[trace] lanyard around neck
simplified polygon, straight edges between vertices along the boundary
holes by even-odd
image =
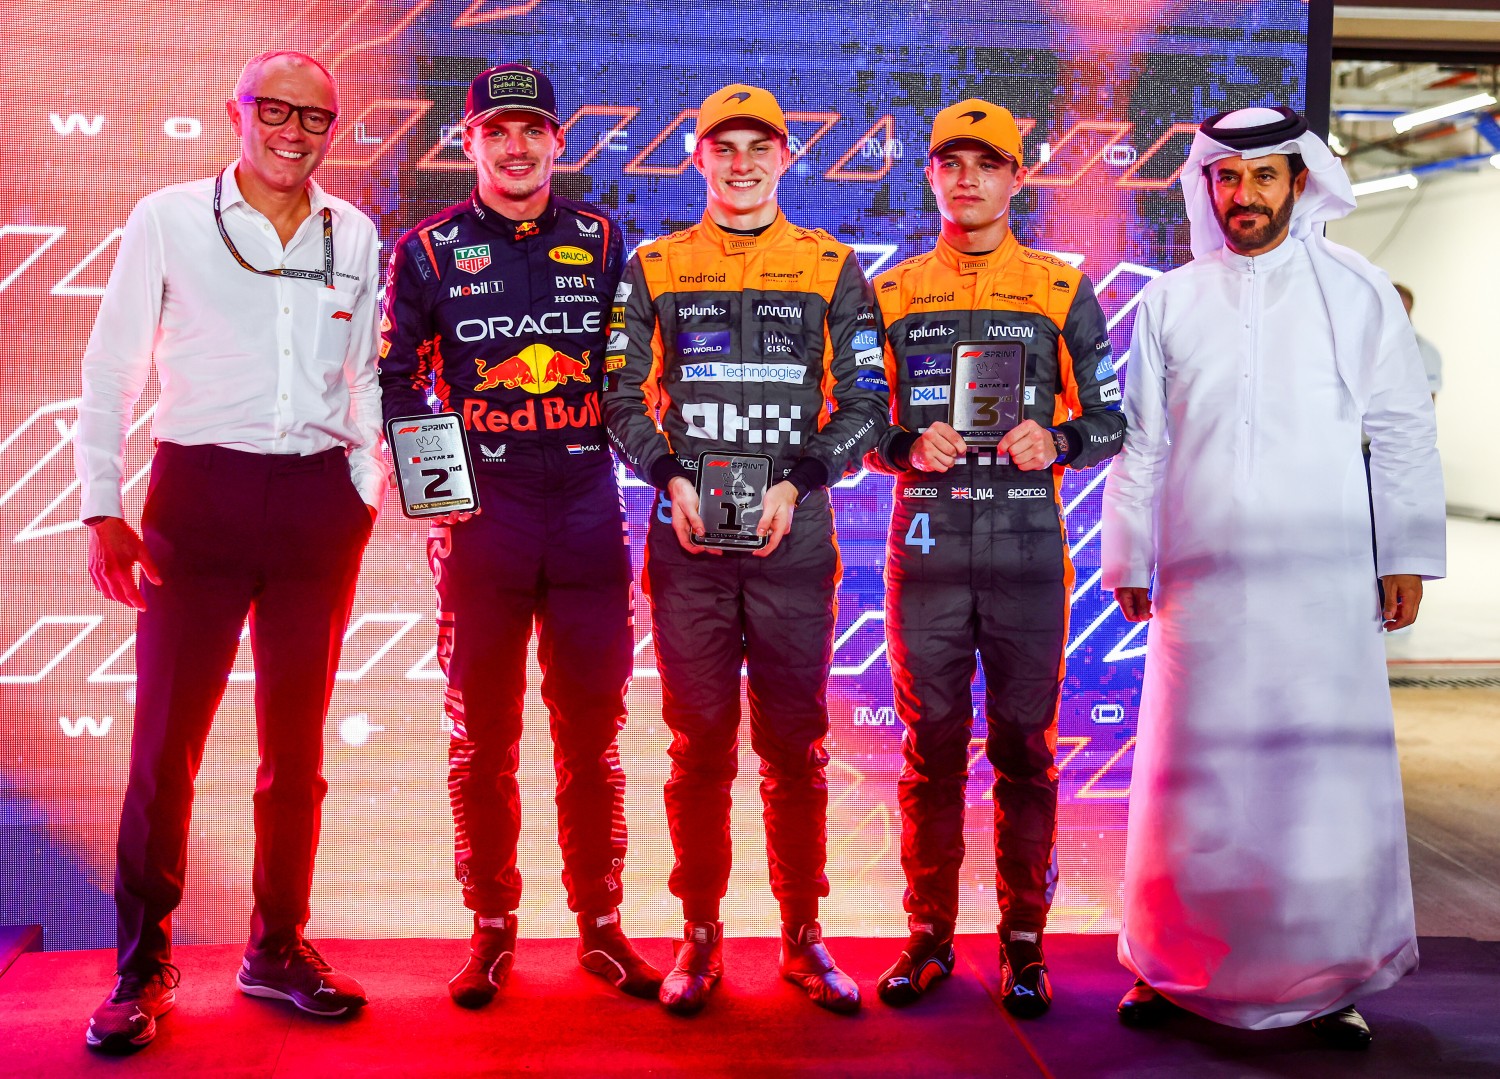
[[[250,265],[237,249],[228,233],[222,218],[221,210],[223,173],[219,173],[215,183],[213,209],[217,227],[223,241],[229,252],[242,268],[254,273],[269,276],[318,281],[330,289],[334,288],[334,255],[331,210],[325,206],[322,210],[324,268],[322,272],[292,268],[281,268],[262,270]]]

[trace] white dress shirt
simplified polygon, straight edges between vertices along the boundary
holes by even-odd
[[[309,183],[311,213],[284,248],[270,221],[245,201],[235,181],[236,164],[224,170],[221,216],[244,261],[258,269],[285,267],[322,271],[324,263],[322,208],[332,210],[335,285],[252,273],[234,260],[220,235],[213,216],[214,177],[171,186],[142,198],[128,217],[83,362],[83,390],[74,440],[76,468],[82,485],[80,517],[123,516],[121,491],[124,438],[154,361],[161,389],[152,429],[154,438],[184,445],[212,444],[259,454],[314,454],[340,445],[348,450],[352,481],[366,504],[379,508],[389,471],[380,451],[380,394],[376,367],[380,281],[379,242],[374,224],[356,207]]]

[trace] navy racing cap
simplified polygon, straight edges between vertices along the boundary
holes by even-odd
[[[560,126],[553,85],[545,74],[525,64],[511,63],[490,68],[474,79],[467,94],[463,124],[467,127],[481,124],[494,115],[506,111],[525,111],[545,117]]]

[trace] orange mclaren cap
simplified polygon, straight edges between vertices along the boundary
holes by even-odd
[[[699,109],[695,139],[700,139],[714,128],[731,119],[751,119],[770,127],[785,139],[789,133],[782,109],[773,94],[768,90],[744,84],[731,84],[709,95]]]
[[[970,139],[982,143],[998,153],[1014,160],[1019,167],[1023,162],[1022,140],[1012,114],[1005,108],[977,98],[970,98],[943,109],[934,119],[928,153],[929,157],[949,142],[960,139]]]

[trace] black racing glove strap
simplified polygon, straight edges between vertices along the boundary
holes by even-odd
[[[809,457],[803,457],[793,465],[786,476],[786,480],[794,485],[798,492],[798,503],[812,491],[826,486],[829,478],[827,465],[822,461]]]
[[[681,464],[677,458],[669,454],[660,458],[651,466],[651,482],[656,489],[666,492],[671,481],[675,478],[683,478],[696,485],[693,474]]]

